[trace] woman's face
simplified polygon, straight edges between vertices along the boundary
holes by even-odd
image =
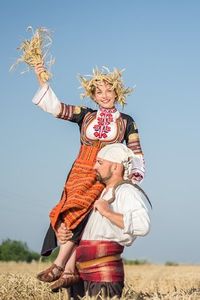
[[[95,91],[93,97],[93,98],[98,104],[100,106],[104,108],[113,108],[116,100],[116,92],[112,89],[112,85],[106,82],[101,82],[96,86]]]

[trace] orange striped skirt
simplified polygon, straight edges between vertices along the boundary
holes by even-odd
[[[59,219],[63,220],[68,229],[73,229],[77,227],[91,209],[94,202],[99,196],[105,186],[96,180],[96,173],[93,168],[95,163],[97,154],[100,148],[100,144],[93,146],[82,145],[78,156],[76,160],[66,181],[63,193],[62,194],[60,202],[54,207],[50,213],[50,219],[52,227],[55,229],[56,224]]]

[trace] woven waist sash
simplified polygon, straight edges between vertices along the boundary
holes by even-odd
[[[124,247],[115,242],[105,241],[81,241],[76,251],[76,256],[77,266],[79,270],[80,275],[83,280],[97,282],[120,282],[124,281],[124,274],[123,263],[120,255],[123,251]]]
[[[88,268],[96,266],[100,264],[109,262],[121,260],[121,256],[119,255],[110,255],[112,256],[107,256],[98,258],[83,262],[76,262],[76,266],[78,270],[82,270]]]

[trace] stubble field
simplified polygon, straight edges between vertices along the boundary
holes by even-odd
[[[128,299],[139,300],[145,299],[192,300],[200,299],[200,265],[188,265],[170,266],[146,264],[148,265],[125,265],[126,281],[122,300]],[[33,263],[29,264],[25,263],[13,263],[15,262],[4,263],[0,262],[0,300],[65,300],[70,299],[68,295],[67,290],[54,294],[51,293],[47,284],[39,282],[35,277],[35,274],[47,267],[49,265],[42,263]],[[89,299],[85,297],[84,299]]]

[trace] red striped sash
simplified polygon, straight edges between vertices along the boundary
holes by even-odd
[[[124,281],[124,272],[122,259],[118,259],[115,261],[105,262],[94,265],[94,264],[90,267],[85,268],[79,270],[80,275],[83,280],[98,282],[120,282]],[[77,254],[76,261],[79,262],[84,262],[92,260],[97,258],[104,257],[121,254],[123,251],[124,247],[115,242],[105,241],[86,241],[82,240],[76,250],[76,256]]]

